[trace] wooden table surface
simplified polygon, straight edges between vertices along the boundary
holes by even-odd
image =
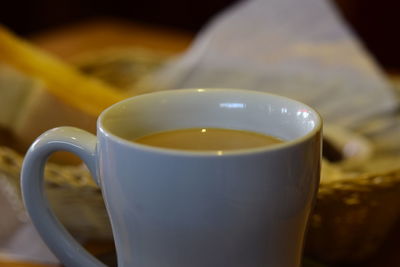
[[[74,56],[81,53],[109,48],[114,48],[139,47],[161,51],[172,54],[176,54],[181,52],[188,48],[193,38],[193,34],[174,30],[137,24],[130,22],[115,20],[95,20],[68,26],[37,34],[30,36],[30,40],[40,47],[57,55],[67,61]],[[388,240],[376,254],[374,257],[363,263],[355,265],[347,265],[345,266],[386,267],[391,267],[400,266],[400,227],[398,227],[389,236]],[[96,242],[92,242],[86,245],[95,255],[101,253],[112,251],[112,245],[108,243]],[[0,266],[21,267],[55,267],[55,265],[36,264],[21,262],[12,262],[4,260],[0,260]]]

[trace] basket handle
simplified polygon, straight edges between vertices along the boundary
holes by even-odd
[[[90,254],[72,237],[57,219],[51,210],[47,201],[44,195],[43,184],[44,167],[47,159],[52,153],[60,150],[64,150],[76,154],[85,162],[96,182],[98,184],[96,161],[96,146],[97,140],[95,136],[87,132],[77,128],[71,127],[60,127],[48,131],[43,134],[32,144],[25,157],[22,168],[21,181],[22,194],[24,203],[30,217],[34,225],[45,242],[50,249],[65,266],[76,266],[95,267],[106,266]]]

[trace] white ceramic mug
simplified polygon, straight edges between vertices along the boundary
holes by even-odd
[[[150,267],[292,267],[300,266],[305,230],[319,183],[321,148],[321,119],[313,109],[299,102],[278,96],[252,91],[228,89],[188,89],[158,92],[137,96],[113,105],[102,113],[98,120],[97,137],[80,129],[69,127],[56,128],[41,135],[32,145],[25,157],[22,172],[22,190],[25,205],[34,224],[47,245],[65,266],[103,266],[100,262],[87,252],[69,235],[52,214],[43,194],[43,170],[46,159],[52,153],[59,150],[71,151],[83,159],[101,189],[112,226],[119,266]],[[287,142],[272,146],[222,152],[214,151],[206,152],[165,149],[142,145],[126,140],[158,131],[193,127],[212,127],[240,129],[264,133],[281,138]]]

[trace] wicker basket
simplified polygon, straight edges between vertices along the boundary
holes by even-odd
[[[344,179],[321,183],[314,212],[312,216],[306,243],[306,253],[321,260],[330,262],[345,261],[358,261],[366,259],[379,248],[386,236],[397,220],[400,212],[400,170],[379,174],[365,174],[353,179]],[[46,190],[49,201],[58,217],[71,233],[81,239],[112,239],[112,233],[100,190],[95,184],[86,168],[79,166],[62,166],[48,162],[45,172]],[[18,188],[22,156],[7,147],[0,147],[0,172],[14,187]]]
[[[371,160],[364,159],[356,164],[345,163],[334,165],[323,162],[324,176],[334,175],[335,179],[323,179],[321,183],[314,212],[312,216],[306,242],[306,253],[317,259],[328,262],[342,262],[363,260],[370,256],[377,250],[397,221],[400,210],[400,166],[378,172],[365,171],[361,166],[370,164]],[[48,163],[45,172],[45,184],[47,196],[57,216],[72,234],[82,239],[112,239],[112,232],[100,190],[91,179],[90,174],[84,166],[67,166]],[[110,56],[100,55],[101,60],[87,59],[81,59],[76,61],[78,65],[87,72],[110,82],[119,83],[112,79],[120,74],[119,84],[126,89],[134,88],[137,79],[126,80],[123,76],[131,76],[136,74],[143,75],[159,66],[161,61],[166,60],[162,56],[149,58],[141,52],[136,51],[129,54],[119,53]],[[9,147],[3,146],[0,149],[0,180],[5,179],[18,193],[20,172],[23,157]],[[118,65],[123,60],[124,64]]]

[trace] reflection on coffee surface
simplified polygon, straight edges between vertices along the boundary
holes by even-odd
[[[219,128],[189,128],[185,129],[171,130],[151,134],[131,140],[134,142],[157,147],[184,150],[209,151],[221,151],[252,148],[259,147],[268,146],[285,142],[282,140],[275,137],[260,133],[242,130],[238,130]]]

